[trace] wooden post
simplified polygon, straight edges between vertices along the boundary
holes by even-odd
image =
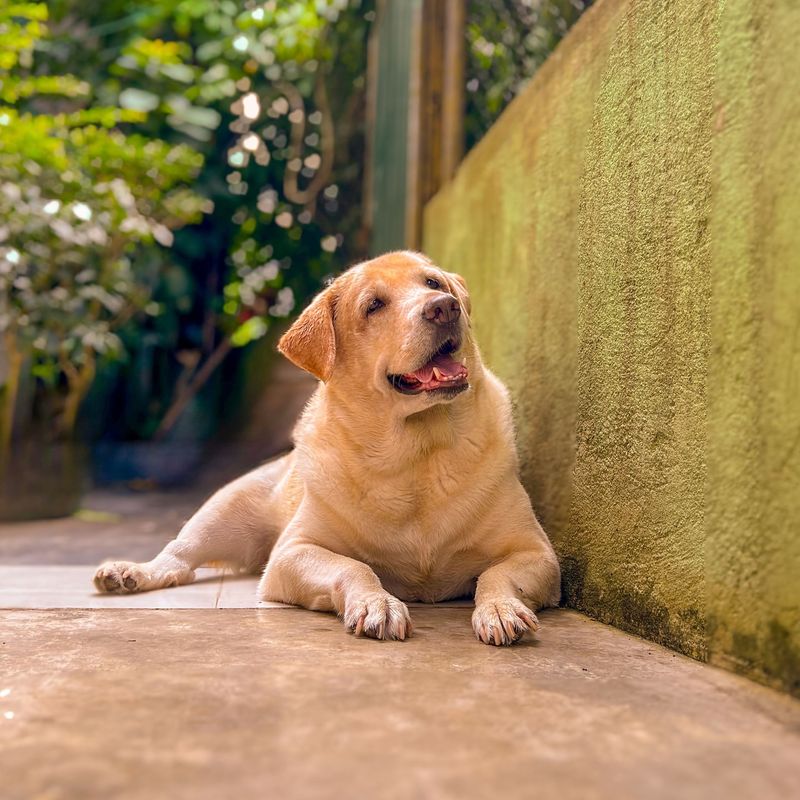
[[[466,2],[462,0],[445,0],[446,4],[444,55],[442,119],[442,167],[443,183],[453,177],[464,154],[464,138],[466,39]]]
[[[371,252],[376,253],[403,247],[418,248],[421,240],[421,224],[424,205],[453,175],[463,154],[463,138],[465,37],[465,0],[378,0],[374,49],[369,66],[370,91],[373,95],[369,116],[370,156],[366,217],[372,224]]]

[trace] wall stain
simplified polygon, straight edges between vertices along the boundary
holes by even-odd
[[[561,557],[562,577],[562,595],[564,604],[581,611],[593,618],[687,655],[698,660],[707,661],[705,613],[695,608],[682,608],[676,613],[657,600],[652,588],[644,589],[590,581],[586,579],[587,562],[584,558],[572,556]]]

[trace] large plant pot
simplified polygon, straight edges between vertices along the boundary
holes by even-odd
[[[88,472],[88,460],[85,446],[72,442],[40,442],[33,439],[14,443],[9,454],[0,458],[0,521],[18,521],[69,516],[78,509],[87,484]]]

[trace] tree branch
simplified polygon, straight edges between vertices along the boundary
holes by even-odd
[[[329,182],[332,172],[335,153],[335,128],[321,68],[317,75],[314,92],[315,104],[322,115],[321,130],[321,165],[305,190],[298,187],[299,169],[294,169],[290,166],[293,160],[302,160],[303,144],[306,122],[306,113],[303,97],[294,85],[282,81],[277,87],[286,95],[291,111],[299,110],[301,114],[300,120],[291,122],[292,127],[290,139],[291,157],[285,169],[283,187],[284,194],[291,202],[304,205],[309,211],[313,212],[317,196],[324,186]]]

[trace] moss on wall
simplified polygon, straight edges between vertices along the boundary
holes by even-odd
[[[800,67],[800,4],[783,1],[768,3],[728,2],[720,19],[716,79],[710,234],[712,298],[710,320],[712,350],[708,372],[707,511],[705,552],[710,654],[715,662],[777,681],[800,695],[800,95],[796,86]]]
[[[791,79],[800,66],[800,5],[786,2],[605,0],[589,11],[463,165],[456,178],[425,210],[425,249],[445,267],[465,274],[473,294],[475,327],[487,361],[509,385],[515,399],[524,481],[563,561],[565,601],[606,621],[680,650],[798,692],[800,631],[800,102]]]

